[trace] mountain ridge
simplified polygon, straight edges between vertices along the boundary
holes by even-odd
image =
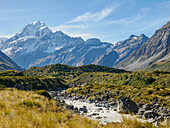
[[[102,65],[112,67],[116,66],[119,62],[123,60],[127,57],[133,52],[140,47],[148,40],[148,37],[143,34],[138,36],[132,35],[127,39],[123,41],[119,41],[116,45],[106,42],[101,42],[100,39],[94,38],[90,38],[85,41],[80,37],[71,37],[67,35],[61,31],[52,32],[43,22],[39,21],[32,22],[27,25],[18,33],[14,36],[7,40],[2,44],[0,44],[0,47],[5,54],[12,58],[15,62],[23,67],[27,68],[37,66],[41,67],[42,66],[54,64],[58,63],[65,64],[72,66],[76,66],[92,64]]]
[[[170,22],[168,22],[168,23],[156,31],[151,38],[148,39],[140,48],[135,51],[129,56],[118,64],[116,67],[118,68],[122,68],[128,70],[136,70],[152,64],[166,57],[165,61],[166,60],[170,58],[169,54],[170,50]]]
[[[12,60],[6,55],[2,52],[0,50],[0,70],[4,70],[2,71],[7,70],[18,70],[20,71],[25,70],[19,66]]]

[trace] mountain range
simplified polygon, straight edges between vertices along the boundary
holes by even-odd
[[[132,34],[127,40],[117,42],[115,45],[107,42],[102,42],[96,38],[90,38],[85,41],[80,37],[71,37],[67,35],[61,31],[52,32],[43,22],[39,21],[32,22],[27,25],[18,33],[12,37],[8,39],[0,39],[0,49],[13,60],[19,65],[25,68],[29,68],[35,66],[41,67],[42,66],[54,64],[58,63],[65,64],[72,66],[79,66],[83,65],[94,64],[125,69],[128,70],[136,70],[147,66],[152,64],[156,62],[167,60],[169,59],[169,44],[170,46],[169,34],[170,22],[169,22],[161,28],[155,32],[155,34],[150,38],[142,34],[138,36]]]
[[[14,36],[4,42],[0,44],[0,49],[11,58],[19,65],[25,68],[28,68],[34,66],[43,66],[51,64],[59,63],[66,64],[73,66],[77,66],[91,64],[96,64],[108,66],[112,67],[116,65],[120,61],[127,57],[131,53],[143,44],[148,38],[143,34],[139,36],[131,35],[127,40],[118,42],[115,47],[112,43],[102,42],[96,38],[92,38],[85,41],[80,37],[73,38],[67,35],[60,31],[52,32],[44,23],[39,21],[36,21],[27,25],[18,33]]]

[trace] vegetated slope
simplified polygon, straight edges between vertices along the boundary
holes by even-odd
[[[170,72],[170,59],[168,60],[167,60],[160,62],[154,63],[144,68],[140,69],[140,70],[147,71],[159,70],[166,71]]]
[[[6,55],[4,53],[0,51],[0,70],[20,70],[18,71],[25,70],[19,66],[12,60]]]
[[[49,90],[58,90],[60,88],[67,88],[67,86],[62,82],[64,81],[60,79],[55,77],[47,76],[42,77],[42,76],[33,77],[31,76],[25,76],[21,73],[23,72],[13,71],[9,71],[11,70],[7,71],[0,72],[0,87],[8,87],[12,88],[17,85],[19,85],[21,90],[22,88],[25,90],[24,88],[25,88],[30,85],[31,90],[38,90],[42,89]]]
[[[128,57],[117,65],[116,67],[118,68],[122,68],[128,70],[136,70],[147,66],[152,64],[156,62],[160,62],[162,60],[168,60],[170,56],[169,57],[170,49],[170,20],[168,23],[158,30],[156,31],[152,37],[148,39],[148,41],[144,43],[141,47],[134,52]]]
[[[57,73],[66,73],[64,72],[73,73],[80,73],[80,74],[84,72],[108,72],[121,73],[126,72],[128,71],[113,68],[104,66],[89,64],[91,65],[86,65],[75,67],[70,66],[61,64],[54,64],[56,65],[51,65],[40,67],[33,67],[28,69],[23,72],[24,75],[29,76],[48,76],[57,75]]]
[[[69,93],[73,93],[77,95],[86,96],[91,99],[95,97],[100,98],[104,97],[106,98],[107,96],[107,100],[112,101],[120,97],[127,97],[131,99],[137,103],[141,103],[139,102],[150,104],[154,99],[158,99],[161,104],[166,103],[166,104],[170,109],[170,100],[168,100],[168,99],[170,95],[170,74],[169,72],[157,71],[147,72],[141,71],[137,71],[135,72],[118,74],[116,73],[84,73],[68,82],[78,86],[78,87],[71,88],[66,91]]]

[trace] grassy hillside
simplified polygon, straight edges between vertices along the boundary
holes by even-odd
[[[167,71],[170,72],[170,60],[167,60],[162,62],[156,63],[155,63],[146,67],[140,70],[146,71],[150,71],[157,70]]]
[[[139,72],[125,73],[120,74],[112,73],[84,73],[78,77],[72,80],[68,81],[68,83],[71,82],[72,84],[81,85],[85,83],[88,84],[83,86],[68,89],[67,92],[72,94],[88,96],[90,98],[94,98],[95,96],[99,97],[108,95],[110,101],[113,101],[119,97],[128,97],[134,101],[138,103],[140,102],[147,103],[151,103],[155,98],[159,100],[161,104],[165,103],[170,109],[170,102],[169,98],[170,94],[170,73],[168,72],[159,71],[147,72],[137,71]]]
[[[32,86],[32,90],[38,90],[42,89],[49,90],[55,90],[59,87],[68,87],[66,86],[65,86],[62,80],[58,78],[50,76],[39,76],[35,77],[29,76],[24,76],[21,72],[9,70],[10,71],[6,71],[0,72],[0,87],[13,87],[17,84],[31,84]]]
[[[22,73],[25,74],[23,75],[30,76],[58,76],[62,75],[66,73],[73,74],[78,74],[76,73],[80,74],[84,72],[104,72],[121,73],[126,72],[128,71],[113,68],[105,66],[93,65],[94,64],[87,65],[76,67],[74,67],[62,64],[54,64],[56,65],[51,65],[40,67],[34,67],[30,68]]]
[[[142,123],[135,120],[124,118],[123,119],[121,123],[112,123],[105,125],[93,120],[90,120],[86,118],[75,114],[71,111],[67,110],[58,102],[53,100],[49,100],[49,99],[43,96],[39,95],[34,92],[29,91],[29,92],[25,91],[11,90],[0,90],[0,127],[17,128],[41,128],[39,127],[46,128],[153,128],[155,127],[148,123]]]
[[[0,93],[0,127],[17,128],[41,128],[39,127],[48,128],[78,128],[81,126],[85,128],[90,127],[99,128],[103,126],[98,123],[98,122],[87,120],[89,119],[83,118],[79,118],[81,117],[75,114],[70,111],[66,110],[62,107],[60,105],[58,102],[52,100],[48,100],[48,98],[38,95],[37,94],[33,92],[21,91],[14,90],[14,91],[5,90],[1,90]]]

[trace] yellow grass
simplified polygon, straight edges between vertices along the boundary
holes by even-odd
[[[52,100],[48,100],[48,99],[33,92],[14,90],[6,89],[8,90],[0,90],[0,128],[105,128],[153,128],[151,124],[145,124],[141,123],[136,120],[129,119],[127,118],[123,118],[123,122],[121,123],[112,123],[105,125],[102,124],[97,121],[91,120],[88,119],[75,114],[72,112],[65,109],[61,106],[59,105],[57,101]]]

